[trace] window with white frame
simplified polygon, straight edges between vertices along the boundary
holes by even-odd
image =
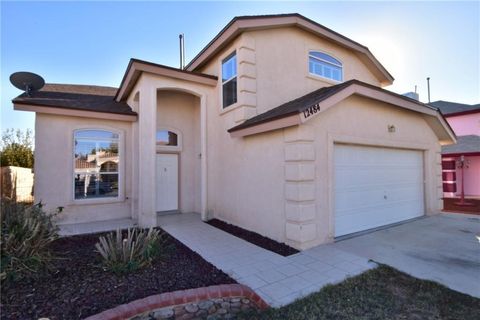
[[[223,105],[223,109],[237,102],[237,65],[236,52],[234,52],[222,61],[222,89]]]
[[[338,60],[327,54],[317,51],[309,51],[309,72],[312,74],[336,81],[343,81],[343,68],[342,63]]]
[[[105,130],[88,129],[84,130],[75,130],[74,135],[74,199],[118,198],[119,194],[119,169],[120,163],[119,134]]]

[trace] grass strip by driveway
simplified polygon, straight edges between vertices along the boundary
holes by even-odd
[[[421,280],[384,265],[377,268],[355,277],[348,279],[340,284],[327,286],[318,292],[278,309],[269,309],[263,312],[241,314],[240,319],[264,319],[269,320],[280,319],[284,320],[293,319],[297,320],[306,319],[423,319],[464,319],[480,319],[480,299],[454,291],[432,281]]]

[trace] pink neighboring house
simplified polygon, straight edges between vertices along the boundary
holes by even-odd
[[[440,110],[456,134],[458,138],[457,144],[450,145],[442,147],[442,161],[443,189],[445,198],[456,198],[460,197],[462,185],[461,160],[462,156],[464,160],[464,194],[467,199],[475,199],[480,200],[480,104],[472,105],[463,104],[444,101],[437,101],[430,104]]]

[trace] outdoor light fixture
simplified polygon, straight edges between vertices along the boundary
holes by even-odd
[[[392,133],[396,131],[396,127],[393,125],[388,125],[387,128],[388,128],[388,132],[391,132]]]

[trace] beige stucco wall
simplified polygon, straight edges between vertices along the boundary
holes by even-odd
[[[170,151],[179,154],[179,208],[180,212],[200,212],[200,156],[201,152],[200,147],[200,107],[199,98],[190,94],[184,93],[177,91],[165,91],[159,90],[157,93],[157,130],[165,129],[180,133],[182,143],[180,151]],[[161,150],[161,148],[156,150],[159,153],[169,153],[169,151]]]
[[[233,139],[222,134],[216,141],[215,153],[209,156],[213,158],[214,166],[209,175],[212,179],[209,184],[209,207],[211,216],[240,226],[280,241],[285,241],[284,199],[283,190],[284,177],[283,170],[284,165],[283,134],[281,130],[239,139]]]
[[[47,210],[53,210],[60,206],[65,208],[58,218],[60,223],[75,223],[113,219],[130,218],[132,214],[131,209],[132,184],[131,165],[132,158],[131,123],[127,122],[41,114],[37,113],[35,124],[35,178],[34,193],[35,201],[42,201],[46,206]],[[120,170],[123,171],[121,185],[124,191],[123,197],[117,200],[102,199],[94,200],[73,200],[73,130],[89,128],[112,130],[119,132],[121,141],[123,145],[123,155],[120,155]]]
[[[256,97],[256,113],[259,114],[317,89],[339,83],[334,81],[326,79],[310,74],[308,68],[308,54],[310,50],[322,51],[333,56],[343,63],[344,71],[344,81],[355,79],[380,87],[380,82],[359,58],[355,53],[327,40],[300,29],[292,27],[280,28],[245,32],[220,52],[208,63],[198,71],[221,77],[221,61],[233,51],[237,50],[237,61],[240,65],[239,51],[246,46],[253,49],[249,51],[254,63],[245,68],[238,67],[238,77],[242,78],[243,74],[248,74],[245,85],[239,80],[239,91],[244,87],[252,86]],[[218,92],[222,89],[219,81]],[[253,84],[252,79],[256,80]]]

